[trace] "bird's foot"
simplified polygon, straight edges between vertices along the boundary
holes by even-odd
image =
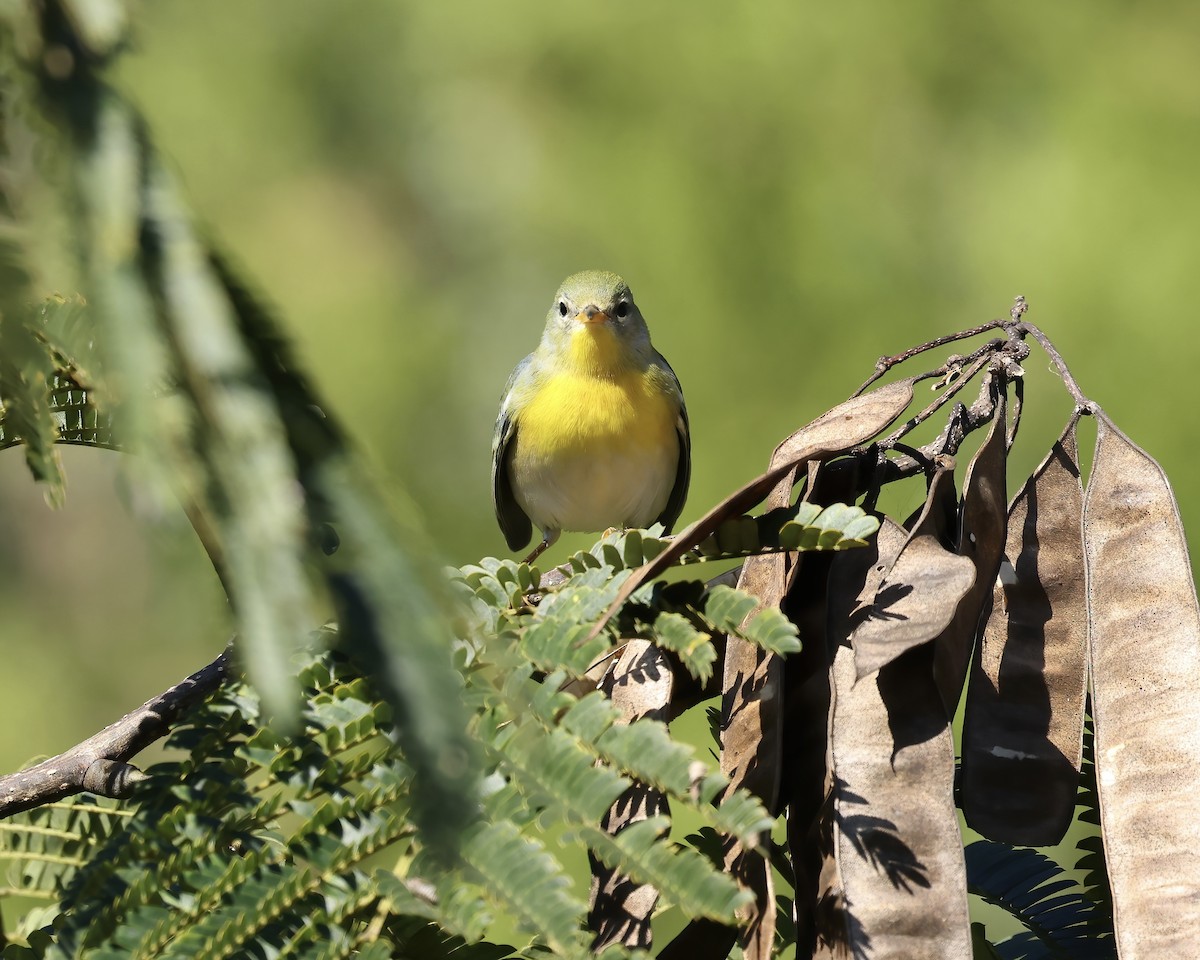
[[[552,531],[545,531],[542,540],[526,558],[522,562],[527,565],[531,564],[547,549],[556,542],[560,535],[560,531],[554,530]]]
[[[527,565],[531,564],[548,548],[549,544],[543,539],[533,550],[529,555],[524,558],[522,562]]]

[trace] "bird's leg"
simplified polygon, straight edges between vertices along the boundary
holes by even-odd
[[[542,540],[534,549],[522,562],[529,565],[547,549],[556,542],[560,535],[561,531],[557,530],[544,530]]]

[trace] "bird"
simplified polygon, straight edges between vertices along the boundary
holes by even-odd
[[[562,531],[593,532],[616,528],[643,528],[660,522],[668,534],[682,512],[689,486],[691,465],[690,425],[679,380],[665,358],[652,345],[647,324],[626,282],[614,272],[591,270],[570,275],[555,293],[538,347],[518,364],[507,381],[495,427],[492,450],[492,492],[496,517],[510,550],[519,551],[530,542],[535,524],[543,538],[523,562],[531,563],[556,541]]]

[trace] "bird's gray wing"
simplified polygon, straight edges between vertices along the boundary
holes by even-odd
[[[510,450],[517,431],[516,419],[511,408],[513,386],[532,364],[532,353],[520,362],[509,377],[495,426],[492,449],[492,496],[496,518],[510,549],[518,550],[528,544],[532,537],[532,525],[529,518],[516,501],[507,467]]]
[[[690,426],[680,383],[669,363],[661,355],[656,353],[656,362],[664,370],[677,397],[679,406],[679,413],[676,425],[676,433],[679,446],[679,456],[674,484],[666,505],[657,522],[664,524],[664,533],[670,533],[681,513],[685,504],[690,483],[691,457]]]

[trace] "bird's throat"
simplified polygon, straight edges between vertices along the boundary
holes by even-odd
[[[611,377],[627,371],[632,364],[628,352],[615,333],[609,322],[588,324],[581,324],[573,331],[567,353],[568,361],[574,372],[593,376]]]

